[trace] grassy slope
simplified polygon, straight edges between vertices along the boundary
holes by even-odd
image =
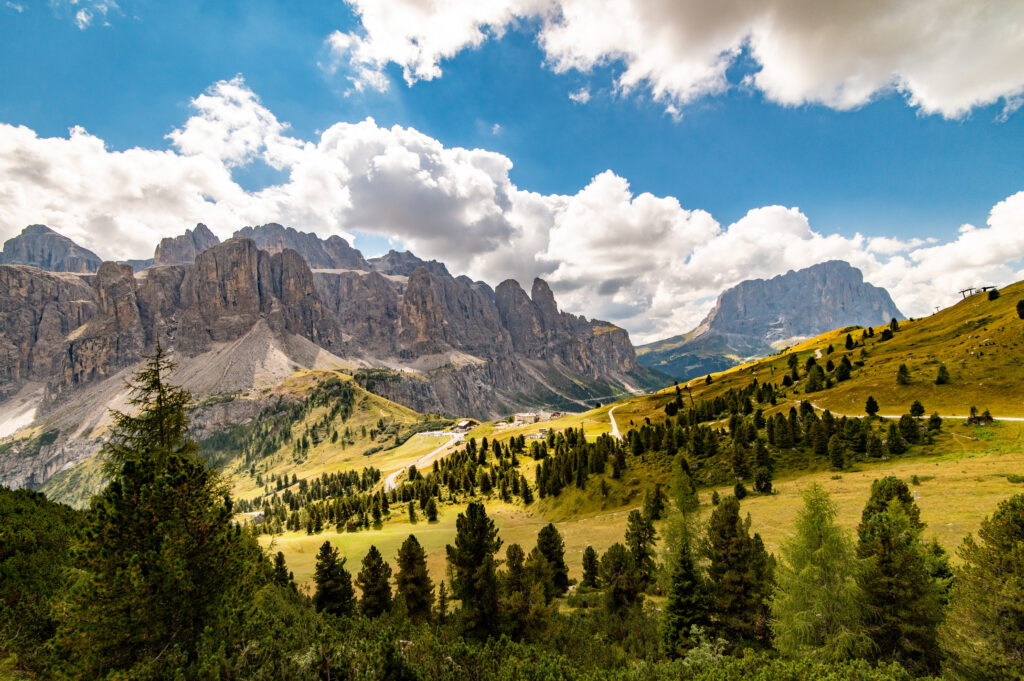
[[[881,326],[867,343],[864,367],[855,369],[851,380],[811,396],[815,405],[858,416],[868,395],[876,396],[884,413],[903,414],[917,398],[930,410],[946,415],[967,413],[972,404],[1000,416],[1024,416],[1023,324],[1013,308],[1024,295],[1024,282],[1005,288],[996,302],[977,295],[922,320],[904,322],[893,340],[880,342]],[[775,550],[791,530],[803,488],[817,481],[836,496],[842,525],[855,528],[872,480],[891,474],[909,481],[917,474],[922,517],[929,523],[928,534],[951,550],[995,508],[999,500],[1024,491],[1024,485],[1008,482],[1006,474],[1024,474],[1024,424],[1004,421],[988,428],[969,427],[947,419],[944,432],[928,455],[861,464],[838,477],[818,463],[780,475],[775,496],[752,496],[742,503],[770,549]],[[600,550],[622,539],[627,511],[640,505],[645,487],[656,481],[668,481],[668,472],[639,466],[629,470],[622,483],[613,483],[610,497],[602,500],[591,483],[584,492],[568,488],[559,498],[540,500],[528,508],[488,502],[506,541],[531,546],[540,527],[553,520],[566,537],[567,557],[573,575],[579,575],[579,558],[588,543]],[[372,542],[390,557],[411,530],[426,546],[435,580],[443,576],[444,546],[454,536],[454,518],[463,506],[443,506],[440,523],[410,525],[406,519],[389,522],[379,532],[314,536],[291,534],[275,540],[302,582],[311,576],[315,548],[328,538],[356,562]],[[664,418],[663,406],[675,396],[671,388],[552,421],[502,431],[484,423],[470,435],[502,439],[547,428],[583,427],[589,438],[611,431],[608,412],[611,407],[623,433],[632,425]],[[787,371],[788,353],[797,352],[802,363],[819,350],[824,354],[831,343],[836,363],[842,355],[846,330],[836,330],[807,341],[783,353],[722,372],[708,386],[700,379],[689,384],[695,401],[747,384],[753,379],[778,382]],[[935,386],[932,381],[940,361],[946,363],[953,379],[948,386]],[[775,408],[784,411],[805,397],[797,384]],[[896,385],[895,374],[900,362],[909,364],[913,378],[909,386]],[[702,490],[704,514],[710,513],[709,490]],[[526,460],[521,468],[531,481],[533,462]],[[860,346],[850,353],[853,360],[860,359]],[[852,332],[859,341],[860,329]]]

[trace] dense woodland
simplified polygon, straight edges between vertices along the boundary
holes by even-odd
[[[254,508],[265,511],[264,532],[298,528],[313,533],[331,526],[358,531],[397,511],[430,515],[439,503],[464,504],[447,550],[447,579],[433,583],[418,539],[410,534],[394,558],[372,548],[358,565],[346,561],[328,541],[320,548],[311,592],[297,588],[282,554],[265,555],[250,528],[232,521],[237,509],[218,473],[187,433],[188,394],[164,382],[170,364],[159,352],[133,382],[135,415],[115,414],[115,433],[103,451],[109,485],[80,513],[33,492],[0,490],[0,677],[52,679],[798,679],[886,680],[941,676],[960,679],[1024,679],[1024,494],[1005,500],[961,546],[957,568],[936,544],[923,541],[924,523],[907,485],[894,477],[875,481],[855,535],[836,526],[836,507],[821,487],[808,488],[789,542],[771,556],[741,509],[747,493],[769,493],[776,468],[820,460],[841,469],[860,457],[900,455],[902,447],[924,446],[942,424],[916,411],[895,423],[819,415],[808,403],[784,412],[772,409],[776,385],[754,383],[709,402],[686,404],[681,393],[667,406],[665,421],[631,428],[623,443],[607,436],[588,441],[578,429],[550,434],[544,442],[475,442],[388,492],[375,491],[379,471],[340,473],[309,481],[274,479]],[[652,487],[641,510],[631,510],[623,539],[602,553],[586,550],[579,583],[569,580],[562,537],[553,524],[540,531],[534,546],[505,545],[483,502],[490,497],[527,504],[577,488],[599,495],[639,459],[672,467],[671,488]],[[735,495],[717,499],[707,522],[696,520],[701,484],[736,480]],[[344,404],[343,387],[331,386],[323,399]]]

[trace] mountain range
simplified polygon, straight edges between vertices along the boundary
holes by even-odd
[[[873,326],[904,318],[886,290],[865,282],[861,271],[844,261],[829,261],[767,279],[746,280],[719,295],[713,308],[696,328],[688,333],[637,347],[639,363],[683,380],[723,370],[748,359],[767,355],[782,347],[836,328],[847,326]]]
[[[173,378],[201,399],[219,395],[253,394],[303,369],[336,369],[372,377],[375,392],[422,412],[490,418],[530,407],[576,408],[667,383],[667,376],[639,365],[625,329],[560,311],[548,283],[535,279],[529,295],[512,279],[494,288],[464,276],[453,277],[443,264],[396,251],[368,260],[339,236],[325,239],[274,224],[245,228],[223,243],[203,225],[159,243],[152,262],[136,273],[132,264],[102,261],[46,227],[33,226],[5,244],[0,287],[0,438],[26,426],[56,434],[50,463],[0,462],[0,482],[37,483],[96,450],[109,419],[108,409],[126,406],[124,380],[159,343],[179,365]],[[222,410],[222,425],[254,416],[260,404],[238,401],[241,415]]]

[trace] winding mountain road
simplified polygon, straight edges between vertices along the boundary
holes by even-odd
[[[460,433],[453,433],[445,443],[416,460],[412,465],[418,468],[422,465],[429,463],[436,457],[449,447],[464,440],[464,435]],[[398,476],[409,469],[406,467],[393,472],[386,477],[384,485],[384,491],[389,492],[396,487]]]
[[[621,405],[617,405],[614,407],[610,408],[608,414],[610,419],[612,434],[615,438],[621,440],[623,439],[613,414],[616,409]]]

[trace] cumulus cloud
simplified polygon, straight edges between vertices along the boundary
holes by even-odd
[[[591,94],[588,88],[581,88],[569,93],[569,99],[576,103],[583,104],[588,103],[591,98]]]
[[[323,236],[369,234],[400,241],[421,256],[445,261],[453,271],[495,284],[513,277],[528,287],[535,275],[548,279],[564,309],[620,323],[641,343],[686,331],[697,324],[720,291],[750,277],[769,277],[831,259],[843,259],[860,268],[868,281],[888,288],[905,314],[920,315],[956,299],[955,291],[968,285],[1003,284],[1022,278],[1020,263],[1024,257],[1024,191],[994,205],[985,226],[964,225],[948,242],[821,233],[797,207],[769,206],[754,208],[736,222],[724,226],[706,211],[682,206],[676,198],[633,191],[627,180],[609,169],[571,195],[545,195],[519,188],[510,179],[511,159],[483,149],[450,148],[412,128],[379,126],[373,119],[332,125],[311,141],[295,137],[239,78],[217,83],[193,101],[194,115],[168,135],[171,149],[109,150],[103,140],[78,127],[62,138],[43,138],[27,127],[0,124],[0,238],[11,237],[27,224],[43,222],[108,258],[147,257],[159,239],[202,221],[223,238],[245,225],[275,221]],[[279,170],[287,179],[256,191],[245,190],[232,177],[233,170],[259,161]]]
[[[440,77],[442,61],[522,24],[534,27],[549,66],[559,72],[573,70],[585,73],[605,64],[618,65],[617,88],[625,93],[643,88],[675,115],[689,102],[733,88],[726,73],[745,54],[756,66],[741,85],[758,89],[770,100],[786,105],[814,103],[840,109],[862,106],[880,93],[897,91],[922,112],[958,118],[975,107],[1005,100],[1004,116],[1019,108],[1024,85],[1024,4],[1013,0],[978,2],[971,0],[889,0],[885,2],[821,2],[817,0],[728,0],[721,2],[650,0],[495,0],[491,2],[449,2],[445,0],[347,0],[361,22],[361,30],[331,34],[328,41],[338,64],[345,63],[356,88],[387,86],[386,65],[398,64],[407,83]]]

